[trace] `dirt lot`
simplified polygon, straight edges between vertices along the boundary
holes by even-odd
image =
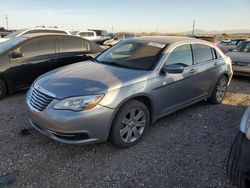
[[[232,82],[225,100],[222,105],[212,105],[206,102],[202,102],[161,119],[152,126],[144,139],[137,145],[131,148],[123,150],[119,150],[115,148],[109,143],[85,146],[81,145],[64,145],[51,140],[32,129],[29,124],[24,100],[26,96],[24,92],[11,96],[0,102],[0,176],[9,173],[15,173],[16,180],[11,187],[145,187],[230,187],[225,174],[226,161],[231,144],[238,129],[241,117],[246,107],[250,105],[250,80],[242,78],[235,78]],[[28,129],[28,131],[21,131],[24,129]]]

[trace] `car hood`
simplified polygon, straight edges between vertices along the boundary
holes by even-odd
[[[250,63],[250,53],[238,52],[232,52],[225,54],[230,57],[233,62],[237,62]]]
[[[0,43],[2,43],[10,39],[8,38],[0,38]]]
[[[118,89],[127,85],[141,81],[146,79],[150,71],[135,70],[116,67],[93,62],[94,61],[85,61],[57,69],[47,73],[41,76],[36,80],[34,84],[39,87],[46,91],[55,95],[59,99],[75,96],[83,96],[104,93],[111,90]]]

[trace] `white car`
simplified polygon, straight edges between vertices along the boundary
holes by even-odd
[[[3,38],[0,38],[0,43],[4,42],[12,38],[20,36],[29,34],[42,33],[49,33],[62,34],[71,35],[69,31],[61,29],[55,28],[35,27],[37,28],[25,29],[21,29],[13,32],[9,34]]]
[[[95,31],[85,30],[87,31],[73,31],[72,34],[86,39],[89,40],[95,40],[101,37],[99,35],[98,37]]]

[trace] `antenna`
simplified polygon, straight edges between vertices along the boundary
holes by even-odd
[[[8,17],[8,15],[5,16],[6,22],[6,29],[9,30]]]
[[[196,23],[194,19],[193,22],[193,26],[192,35],[195,35],[195,25]]]

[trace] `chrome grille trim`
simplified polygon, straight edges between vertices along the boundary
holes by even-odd
[[[44,93],[41,91],[38,90],[40,89],[36,87],[32,87],[29,92],[28,97],[28,102],[32,108],[33,108],[38,111],[40,111],[40,112],[45,110],[50,103],[51,103],[54,98],[53,96],[49,96],[49,95]]]

